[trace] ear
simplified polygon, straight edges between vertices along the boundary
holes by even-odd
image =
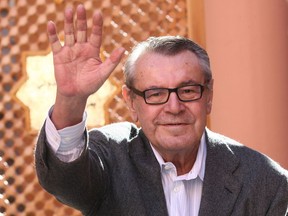
[[[122,88],[122,95],[127,105],[130,112],[130,114],[134,122],[137,122],[138,121],[138,117],[134,104],[133,96],[131,96],[131,90],[125,85],[123,85]]]
[[[207,114],[210,114],[212,109],[213,95],[213,89],[214,81],[213,79],[209,82],[207,92],[208,90],[207,97],[207,106],[206,110]]]

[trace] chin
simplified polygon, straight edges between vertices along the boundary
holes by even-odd
[[[168,149],[174,150],[178,150],[190,148],[195,142],[192,137],[187,137],[175,136],[172,136],[168,137],[164,138],[166,139],[162,139],[158,140],[158,143],[160,143],[160,145]]]

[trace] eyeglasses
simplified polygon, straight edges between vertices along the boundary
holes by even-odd
[[[142,91],[140,91],[131,86],[127,87],[132,90],[135,94],[140,96],[144,98],[146,104],[154,105],[158,105],[166,103],[169,99],[170,93],[175,92],[179,100],[183,102],[188,102],[198,100],[202,97],[202,94],[205,88],[203,85],[199,84],[190,84],[192,85],[188,85],[176,88],[171,89],[169,88],[157,88],[149,89]]]

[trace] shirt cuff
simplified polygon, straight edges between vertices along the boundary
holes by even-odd
[[[47,140],[52,149],[54,153],[59,153],[61,154],[70,153],[76,150],[77,149],[81,148],[85,145],[84,138],[84,134],[87,116],[86,112],[84,112],[83,117],[81,122],[75,125],[59,130],[56,129],[50,117],[53,110],[53,106],[49,111],[48,115],[46,119],[45,128]]]

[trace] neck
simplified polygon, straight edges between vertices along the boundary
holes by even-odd
[[[179,176],[188,173],[192,168],[193,167],[196,160],[197,155],[198,151],[199,145],[188,151],[186,150],[182,152],[176,152],[178,153],[172,152],[174,153],[168,152],[163,152],[159,151],[160,154],[165,162],[170,162],[174,164],[176,168],[178,177]]]

